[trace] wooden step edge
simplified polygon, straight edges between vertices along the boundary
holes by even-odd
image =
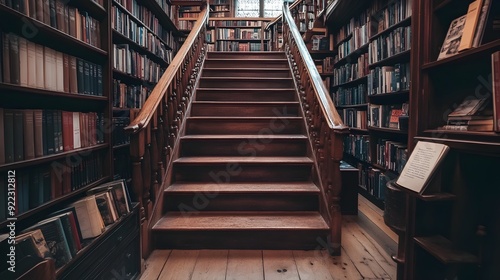
[[[201,211],[199,212],[167,212],[153,227],[153,231],[165,231],[186,230],[190,231],[207,230],[217,230],[215,231],[226,230],[236,231],[245,230],[263,230],[267,231],[282,230],[328,230],[329,228],[327,224],[319,212],[313,211]]]
[[[301,104],[297,101],[207,101],[201,100],[203,101],[193,101],[192,103],[193,105],[197,104],[218,105],[295,105],[299,105]]]
[[[294,182],[272,183],[251,182],[237,183],[202,183],[180,182],[175,182],[163,191],[167,194],[183,194],[204,193],[227,194],[318,194],[320,191],[318,187],[312,182]]]
[[[258,71],[290,71],[290,68],[288,67],[274,67],[258,68],[254,67],[240,68],[234,68],[224,67],[218,68],[207,67],[203,68],[203,71]]]
[[[284,140],[307,140],[308,138],[307,136],[300,134],[283,134],[261,135],[254,135],[256,134],[248,135],[223,135],[199,134],[197,135],[187,135],[181,136],[181,140],[245,140],[249,139]]]
[[[308,165],[313,163],[313,159],[306,157],[281,157],[283,156],[278,157],[274,156],[275,157],[256,157],[234,156],[235,157],[227,156],[219,156],[215,157],[207,156],[199,157],[194,156],[190,157],[180,157],[173,162],[176,164],[181,164],[185,165],[190,164],[224,164],[228,163],[251,164],[255,165],[270,164],[306,164]]]
[[[201,76],[201,81],[215,80],[218,81],[236,81],[240,80],[245,81],[251,80],[264,81],[291,81],[294,79],[291,77],[262,77],[254,76],[256,77],[251,76],[239,77],[223,77]]]
[[[251,92],[257,92],[255,91],[264,92],[288,92],[292,91],[295,92],[295,88],[268,88],[264,89],[248,88],[229,88],[231,87],[223,88],[209,88],[199,87],[195,90],[200,91],[230,91],[235,92],[233,91],[242,92],[246,92],[244,91]]]
[[[232,120],[237,121],[242,120],[240,121],[249,120],[273,120],[279,117],[279,119],[294,120],[302,120],[302,117],[286,116],[278,116],[252,117],[248,117],[228,116],[190,116],[186,118],[188,119],[186,120],[222,120],[227,121]]]

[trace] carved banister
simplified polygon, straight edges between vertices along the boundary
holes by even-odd
[[[288,5],[284,2],[283,11],[283,31],[284,47],[291,66],[301,105],[312,149],[312,154],[317,172],[316,182],[320,186],[322,195],[321,212],[329,224],[331,230],[327,248],[331,254],[340,254],[341,236],[341,224],[342,218],[340,210],[340,197],[341,185],[340,164],[343,154],[343,135],[349,131],[344,124],[333,103],[312,59],[292,16]]]
[[[162,188],[171,167],[171,162],[174,158],[174,151],[183,122],[188,110],[206,52],[205,42],[209,11],[208,6],[205,6],[182,46],[154,88],[140,111],[125,129],[130,135],[131,140],[130,149],[132,165],[132,186],[134,199],[140,203],[141,219],[141,226],[143,234],[143,256],[149,255],[149,228],[154,221],[156,205],[161,202]]]

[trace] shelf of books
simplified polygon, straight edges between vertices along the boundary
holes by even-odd
[[[130,179],[130,166],[125,165],[129,160],[129,137],[123,132],[123,128],[129,124],[132,115],[140,109],[165,70],[169,65],[175,54],[176,46],[175,37],[180,34],[172,20],[172,7],[169,1],[163,0],[133,1],[113,0],[112,7],[111,23],[112,27],[113,55],[112,105],[113,109],[112,116],[113,142],[114,178]]]
[[[34,265],[49,257],[55,259],[56,275],[51,279],[73,279],[85,271],[95,273],[90,277],[97,278],[125,265],[132,276],[140,273],[140,251],[129,264],[120,253],[139,248],[139,227],[131,215],[138,216],[128,197],[126,213],[115,209],[113,222],[103,216],[122,202],[125,194],[132,187],[127,185],[130,175],[128,137],[121,128],[129,123],[136,110],[141,107],[153,86],[169,63],[175,51],[174,36],[178,32],[170,19],[171,7],[167,0],[128,1],[108,0],[83,1],[50,0],[46,1],[0,1],[0,171],[0,191],[6,195],[0,197],[0,248],[11,239],[9,226],[15,221],[18,241],[23,244],[16,253],[16,262]],[[93,207],[95,217],[91,220],[102,224],[92,225],[94,233],[92,237],[86,235],[88,225],[77,203],[84,199],[86,207]],[[115,251],[101,248],[96,244],[106,243],[105,239],[116,234],[129,238]],[[123,182],[122,196],[118,197],[106,191],[105,186],[112,179],[114,183]],[[7,275],[8,263],[2,258],[0,277],[10,279],[12,275]],[[104,200],[96,200],[92,191],[103,187]],[[132,218],[126,235],[119,231]],[[21,273],[30,267],[19,266],[17,270]],[[45,238],[46,244],[31,248]]]
[[[209,2],[208,0],[210,7],[210,13],[209,17],[214,18],[222,18],[233,17],[233,13],[234,15],[232,4],[233,6],[233,1],[229,0],[210,0]]]
[[[351,133],[345,140],[345,154],[348,162],[359,169],[360,193],[380,208],[384,208],[384,198],[386,183],[398,175],[405,163],[408,138],[408,125],[410,86],[410,51],[411,0],[386,1],[380,0],[370,4],[355,1],[347,11],[348,5],[339,4],[338,8],[347,10],[329,11],[329,15],[343,15],[334,19],[326,19],[334,55],[331,60],[333,71],[330,88],[332,99],[344,121],[351,129]]]
[[[440,164],[410,165],[408,172],[425,169],[436,172],[416,190],[412,187],[419,182],[405,175],[405,180],[398,181],[401,189],[408,193],[410,198],[406,208],[408,229],[404,237],[405,268],[402,277],[410,279],[450,278],[457,279],[492,279],[500,272],[498,246],[499,242],[498,229],[499,220],[496,214],[499,191],[489,187],[498,183],[500,179],[497,168],[500,157],[500,132],[498,127],[500,83],[499,67],[500,49],[500,2],[492,0],[467,1],[413,0],[416,10],[412,17],[412,36],[420,41],[412,43],[411,60],[411,91],[410,98],[411,119],[408,132],[410,139],[415,139],[410,158],[435,150],[444,158]],[[432,274],[422,271],[421,267],[433,268]],[[416,148],[420,143],[425,143],[424,150]]]
[[[269,33],[264,29],[266,24],[270,20],[262,18],[210,18],[209,23],[209,33],[214,44],[209,44],[209,50],[218,51],[268,51],[268,43],[270,39]]]

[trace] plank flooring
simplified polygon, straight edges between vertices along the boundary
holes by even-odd
[[[376,279],[385,280],[396,279],[396,266],[392,259],[375,240],[358,223],[356,216],[345,216],[343,220],[342,237],[342,256],[330,256],[326,250],[311,250],[307,251],[295,250],[155,250],[145,262],[146,268],[140,279],[145,280],[155,279],[198,280],[210,279],[217,280],[238,280],[243,279],[254,280],[272,280],[276,279],[291,280],[339,280]]]

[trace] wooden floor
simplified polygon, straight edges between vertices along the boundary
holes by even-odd
[[[390,257],[374,239],[358,225],[356,216],[348,216],[343,219],[342,236],[342,256],[331,257],[325,250],[298,251],[248,250],[155,250],[146,261],[146,269],[140,279],[170,279],[175,280],[226,279],[261,279],[270,280],[279,279],[288,280],[299,279],[303,280],[340,279],[354,280],[359,279],[396,279],[396,266]]]

